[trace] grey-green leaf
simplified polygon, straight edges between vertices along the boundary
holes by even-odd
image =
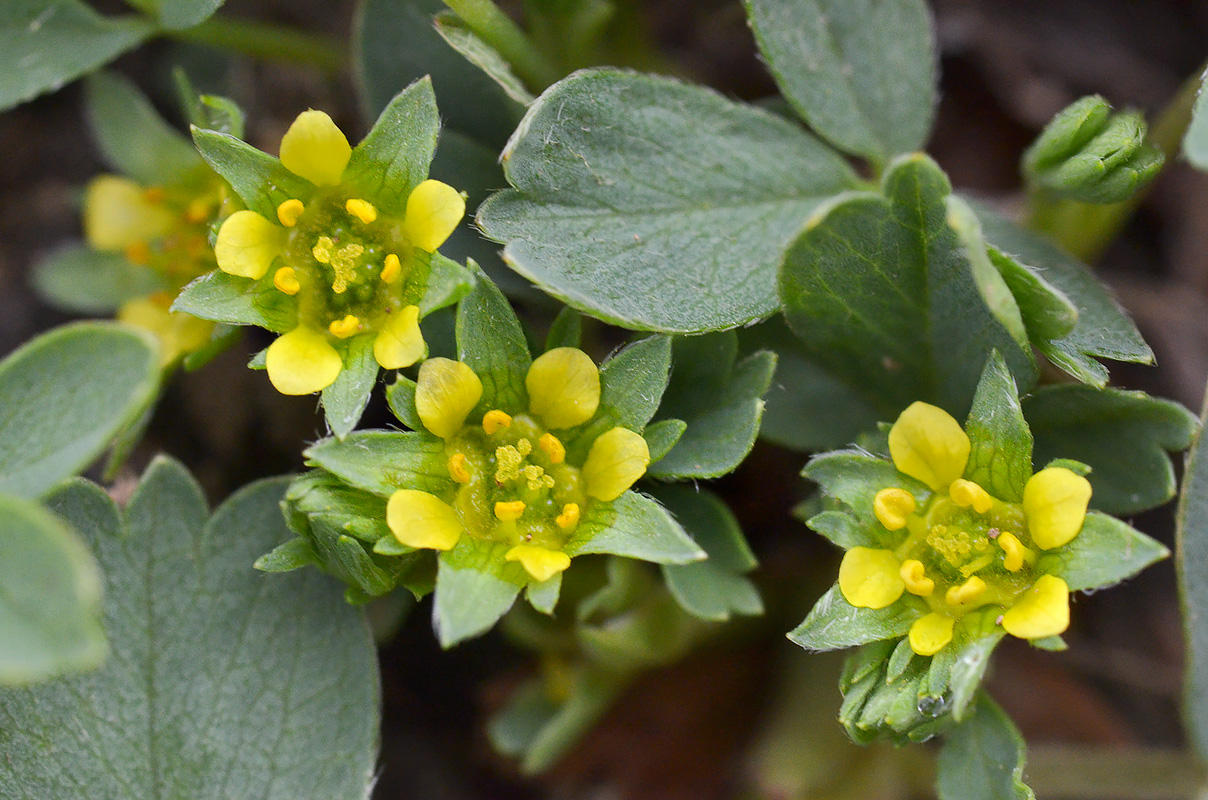
[[[640,433],[655,413],[668,383],[671,360],[671,341],[666,336],[651,336],[628,345],[603,363],[600,368],[601,394],[595,425],[611,427],[620,426]]]
[[[866,521],[874,520],[873,503],[876,493],[885,488],[894,487],[904,488],[921,501],[929,494],[929,489],[922,483],[898,471],[889,460],[873,456],[857,450],[846,450],[822,454],[813,458],[802,471],[803,477],[818,483],[825,494],[839,500],[851,508],[858,517]]]
[[[1202,426],[1187,463],[1177,517],[1177,547],[1176,564],[1186,645],[1183,703],[1183,720],[1190,739],[1201,759],[1208,760],[1208,440]],[[1201,415],[1201,425],[1208,419],[1208,404]]]
[[[253,325],[284,334],[298,325],[297,304],[273,287],[272,279],[257,281],[228,274],[216,269],[192,281],[178,294],[170,310],[186,312],[203,319],[235,325]]]
[[[980,485],[995,497],[1012,502],[1020,502],[1024,487],[1032,474],[1032,435],[1024,418],[1015,383],[1000,355],[995,351],[987,363],[977,390],[965,428],[972,445],[964,477]]]
[[[503,256],[510,266],[551,295],[585,313],[631,329],[690,333],[726,329],[769,315],[776,309],[775,269],[786,244],[821,200],[855,185],[854,173],[837,155],[787,121],[761,109],[734,103],[712,91],[663,78],[604,69],[580,71],[554,85],[532,104],[502,158],[512,190],[493,195],[479,210],[479,223],[488,236],[507,245]],[[668,283],[669,271],[679,277]]]
[[[948,734],[938,757],[937,788],[940,800],[1035,800],[1035,795],[1023,781],[1026,752],[1024,740],[1005,712],[983,694],[977,701],[976,713]]]
[[[309,796],[355,800],[365,797],[375,769],[380,701],[375,653],[365,617],[342,602],[340,587],[314,570],[269,576],[251,569],[254,558],[288,537],[278,506],[285,484],[278,480],[257,483],[238,492],[209,518],[199,489],[179,464],[158,460],[148,471],[121,518],[101,489],[79,480],[52,495],[50,507],[85,535],[106,576],[104,618],[114,655],[99,672],[0,695],[0,722],[6,732],[5,758],[0,767],[0,795],[17,800],[77,797],[84,785],[89,796],[222,800],[236,796],[288,800]]]
[[[133,422],[157,391],[159,377],[158,346],[149,335],[116,323],[75,323],[41,335],[0,362],[0,408],[5,409],[0,421],[0,492],[31,498],[41,495],[54,484],[88,466],[129,423]]]
[[[936,103],[937,59],[929,10],[924,0],[746,0],[745,5],[761,52],[785,98],[814,131],[841,150],[883,162],[887,156],[921,149],[929,136]]]
[[[309,464],[324,469],[357,488],[386,498],[399,489],[412,489],[440,494],[454,487],[445,466],[447,458],[442,441],[426,433],[369,430],[353,432],[343,440],[325,439],[308,448],[304,454]]]
[[[433,608],[433,624],[442,647],[449,648],[466,639],[480,634],[492,627],[511,607],[522,586],[528,583],[528,577],[517,563],[504,562],[504,554],[509,547],[505,544],[482,541],[469,536],[462,536],[454,548],[440,554]]]
[[[1099,512],[1089,512],[1082,528],[1072,541],[1063,547],[1041,557],[1047,561],[1052,560],[1053,565],[1043,570],[1063,578],[1071,591],[1089,590],[1109,586],[1133,576],[1151,564],[1168,556],[1169,552],[1166,547],[1120,520]]]
[[[49,305],[66,312],[93,315],[112,315],[128,300],[146,295],[163,287],[162,281],[152,270],[134,265],[121,253],[95,250],[82,244],[70,244],[58,249],[32,269],[30,281],[34,289]]]
[[[915,620],[924,613],[905,602],[897,602],[881,609],[856,608],[849,604],[836,584],[820,598],[802,623],[787,635],[797,645],[808,650],[821,651],[835,650],[904,636]]]
[[[1192,164],[1201,170],[1208,170],[1208,94],[1204,90],[1204,78],[1201,76],[1201,83],[1193,109],[1191,121],[1182,143],[1183,153]]]
[[[192,130],[193,139],[204,160],[223,178],[228,182],[247,207],[270,220],[276,220],[276,208],[285,200],[301,197],[309,197],[314,188],[309,182],[286,169],[278,159],[228,134],[198,128],[194,126]]]

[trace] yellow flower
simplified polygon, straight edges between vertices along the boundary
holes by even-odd
[[[117,315],[120,321],[148,330],[158,338],[160,349],[160,366],[168,366],[183,356],[198,350],[210,341],[214,324],[185,313],[169,311],[173,298],[165,291],[141,298],[137,298],[124,304]]]
[[[441,357],[426,360],[420,367],[415,394],[416,413],[426,430],[443,441],[447,457],[447,474],[457,489],[447,498],[415,490],[397,490],[389,500],[387,522],[396,539],[409,547],[445,550],[454,547],[463,534],[508,545],[504,560],[519,563],[534,581],[547,581],[568,568],[571,558],[562,550],[585,516],[599,504],[615,501],[643,475],[651,459],[646,441],[639,433],[616,426],[569,450],[562,436],[578,437],[574,429],[589,423],[597,414],[601,392],[599,368],[584,352],[571,348],[557,348],[535,359],[526,374],[527,408],[482,408],[483,382],[466,364]]]
[[[853,547],[846,552],[840,568],[839,590],[850,605],[878,610],[903,601],[920,612],[907,635],[913,651],[925,657],[939,652],[952,640],[957,623],[970,612],[997,609],[996,621],[1009,634],[1030,640],[1061,634],[1069,624],[1069,590],[1062,578],[1039,571],[1039,553],[1063,547],[1077,536],[1084,523],[1092,488],[1085,478],[1064,467],[1047,467],[1031,477],[1024,488],[1022,503],[1005,502],[965,476],[972,444],[960,425],[942,409],[918,401],[906,409],[891,428],[888,438],[891,458],[897,471],[926,485],[932,491],[915,494],[900,485],[882,488],[873,499],[873,514],[887,533],[897,535],[897,545],[883,548]]]
[[[280,157],[283,167],[311,184],[310,196],[290,198],[278,204],[274,220],[247,209],[228,216],[218,231],[214,252],[221,271],[258,282],[270,275],[274,289],[295,300],[299,313],[298,328],[270,348],[267,370],[273,385],[285,394],[306,394],[324,389],[335,381],[343,367],[337,343],[361,334],[373,334],[373,355],[382,368],[397,369],[417,363],[427,351],[419,328],[416,286],[407,280],[417,263],[442,245],[465,215],[465,199],[455,189],[439,181],[425,180],[412,190],[401,219],[393,217],[347,181],[346,170],[354,153],[345,136],[326,113],[310,109],[296,118],[281,141]]]

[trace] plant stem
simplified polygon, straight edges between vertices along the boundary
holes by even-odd
[[[508,62],[530,90],[538,93],[559,79],[560,73],[535,45],[529,37],[512,19],[490,0],[444,0],[445,4],[464,21],[471,30],[492,47]]]
[[[243,19],[213,17],[193,28],[163,32],[164,37],[237,52],[257,58],[309,65],[330,73],[338,72],[345,65],[346,55],[343,49],[335,40],[269,24]]]

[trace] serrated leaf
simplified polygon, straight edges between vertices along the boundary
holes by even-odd
[[[814,131],[841,150],[882,162],[894,154],[921,149],[929,135],[936,105],[937,59],[929,10],[921,0],[746,0],[745,4],[759,48],[785,98]]]
[[[485,409],[499,408],[514,413],[527,409],[526,375],[532,360],[526,338],[514,311],[497,286],[483,276],[479,276],[476,288],[458,305],[456,322],[457,358],[471,368],[483,382],[483,395],[479,407]]]
[[[343,345],[344,351],[341,355],[343,367],[335,381],[321,391],[321,399],[326,419],[337,439],[343,439],[356,427],[367,404],[378,377],[380,367],[374,355],[374,334],[367,334],[350,338]]]
[[[102,16],[80,0],[6,0],[0,7],[0,77],[0,112],[45,93],[57,90],[66,83],[103,65],[140,43],[154,32],[155,27],[150,21],[135,15]]]
[[[1195,417],[1178,403],[1137,392],[1067,384],[1045,387],[1023,401],[1023,410],[1035,439],[1035,460],[1039,465],[1056,458],[1074,459],[1092,467],[1088,478],[1094,488],[1090,506],[1112,514],[1132,514],[1165,503],[1174,496],[1176,488],[1174,472],[1168,452],[1182,451],[1190,445],[1197,426]]]
[[[0,408],[6,409],[0,421],[0,492],[30,498],[41,495],[54,484],[88,466],[154,397],[159,381],[158,346],[151,336],[129,327],[112,323],[78,323],[57,328],[32,340],[0,362]]]
[[[583,519],[563,548],[571,557],[592,553],[604,553],[663,564],[685,564],[706,559],[706,554],[687,534],[682,527],[656,500],[635,491],[627,491],[612,503],[592,503]]]
[[[980,485],[997,498],[1012,502],[1021,502],[1024,487],[1032,475],[1032,435],[1024,418],[1014,380],[997,350],[987,363],[977,389],[965,428],[972,445],[963,477]]]
[[[213,270],[187,284],[172,303],[171,311],[183,311],[203,319],[235,325],[254,325],[279,333],[289,332],[298,326],[297,304],[273,287],[271,275],[267,280],[257,281],[227,274],[219,270]]]
[[[428,434],[410,432],[370,431],[355,431],[342,441],[331,439],[321,440],[304,452],[308,464],[320,467],[359,489],[384,497],[399,489],[412,489],[440,494],[455,487],[445,467],[447,457],[442,441]]]
[[[1072,541],[1056,551],[1041,555],[1047,565],[1042,571],[1057,575],[1066,581],[1071,591],[1080,591],[1110,586],[1135,575],[1149,565],[1170,555],[1166,547],[1120,520],[1099,512],[1089,512],[1082,528]]]
[[[95,797],[186,797],[201,800],[252,796],[271,800],[315,796],[352,799],[366,796],[375,769],[380,703],[375,652],[364,616],[345,605],[332,580],[312,571],[269,577],[250,568],[254,557],[288,537],[278,506],[285,484],[280,480],[256,483],[235,494],[209,518],[200,490],[179,464],[160,460],[150,467],[121,518],[101,489],[79,480],[57,491],[49,500],[51,508],[84,534],[106,577],[104,616],[115,656],[98,672],[0,696],[0,719],[6,732],[5,758],[0,767],[0,795],[17,800],[78,796],[82,785]]]
[[[454,548],[439,554],[433,614],[433,625],[442,647],[449,648],[468,638],[476,636],[491,628],[512,606],[521,588],[530,580],[519,564],[503,560],[509,545],[478,540],[470,536],[462,536]]]
[[[535,99],[512,70],[511,64],[496,50],[481,38],[462,20],[454,13],[447,11],[436,15],[434,22],[436,31],[445,41],[451,47],[495,82],[510,99],[521,105],[527,105]]]
[[[785,245],[821,200],[855,185],[855,176],[841,158],[787,121],[757,108],[737,104],[711,91],[664,78],[607,70],[584,70],[557,83],[533,103],[502,158],[511,189],[495,195],[479,209],[478,222],[488,237],[507,244],[503,256],[512,268],[556,298],[585,313],[630,329],[690,333],[727,329],[768,315],[776,309],[775,268]],[[665,279],[670,270],[680,277],[672,283]]]
[[[30,279],[32,287],[45,302],[53,307],[66,312],[92,315],[106,315],[114,313],[127,301],[166,287],[159,276],[150,269],[134,265],[121,253],[94,250],[82,244],[71,244],[61,247],[33,267]]]
[[[86,79],[86,110],[93,137],[101,153],[112,168],[146,186],[179,182],[203,167],[203,162],[189,140],[166,122],[133,83],[115,73],[99,72]]]
[[[1208,423],[1208,404],[1201,413],[1201,428],[1187,461],[1176,519],[1176,565],[1179,581],[1178,585],[1186,646],[1182,718],[1193,747],[1202,759],[1208,759],[1208,436],[1203,435],[1204,425]]]
[[[440,124],[431,80],[425,77],[417,80],[395,96],[382,112],[366,137],[354,148],[343,177],[345,182],[356,186],[379,207],[401,217],[405,214],[407,200],[413,189],[427,177],[436,148]]]
[[[1005,712],[983,694],[978,700],[975,714],[948,734],[938,757],[937,788],[940,800],[1035,800],[1035,794],[1022,782],[1026,753],[1024,740]]]
[[[193,127],[193,140],[205,161],[223,178],[227,181],[247,207],[270,220],[276,220],[276,208],[285,200],[302,197],[309,197],[313,190],[311,183],[287,170],[278,159],[228,134]]]
[[[787,321],[813,360],[850,385],[872,387],[882,401],[899,409],[917,400],[934,403],[961,417],[968,408],[986,357],[998,348],[1022,388],[1031,387],[1037,376],[1030,350],[1024,351],[988,308],[960,239],[949,225],[946,199],[951,189],[945,174],[925,155],[896,159],[883,177],[884,196],[863,192],[837,198],[816,214],[786,253],[779,284]]]
[[[836,585],[827,591],[817,602],[802,623],[787,635],[789,639],[802,648],[815,651],[828,651],[896,638],[905,635],[913,623],[923,613],[906,602],[898,602],[881,609],[856,608],[847,602]]]

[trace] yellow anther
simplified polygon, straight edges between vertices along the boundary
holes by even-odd
[[[196,198],[187,205],[184,216],[187,222],[197,224],[205,221],[210,217],[212,208],[212,203],[204,199]]]
[[[489,435],[493,435],[501,429],[508,427],[512,424],[512,417],[501,410],[497,409],[491,409],[483,416],[482,425],[484,432]]]
[[[899,530],[906,526],[907,517],[916,510],[916,500],[910,492],[900,488],[888,488],[880,491],[875,496],[873,506],[876,517],[887,530],[894,531]]]
[[[555,521],[559,528],[563,530],[568,530],[574,527],[578,524],[580,517],[580,506],[576,503],[568,503],[563,506],[562,512],[556,517]]]
[[[283,202],[278,206],[276,211],[278,219],[284,227],[294,227],[305,209],[304,205],[299,199],[290,199]]]
[[[360,329],[360,321],[355,315],[348,314],[343,319],[331,322],[328,327],[329,332],[334,336],[341,339],[345,339],[350,337],[357,333]]]
[[[953,606],[973,603],[983,595],[987,589],[986,582],[977,576],[971,576],[963,584],[949,588],[945,595],[945,599],[948,604]]]
[[[162,187],[155,186],[149,187],[144,190],[144,198],[149,203],[155,204],[163,202],[166,196],[165,190]]]
[[[346,201],[345,206],[346,211],[351,215],[355,217],[365,224],[369,224],[375,221],[378,215],[377,210],[372,204],[362,199],[353,198]]]
[[[399,258],[396,254],[391,253],[386,256],[383,268],[380,274],[380,278],[384,283],[391,284],[398,280],[401,273],[401,264]]]
[[[148,244],[143,241],[135,241],[128,245],[124,250],[124,254],[127,260],[133,264],[143,266],[149,262],[151,252]]]
[[[523,457],[527,457],[532,451],[532,444],[530,440],[526,438],[521,438],[516,444],[517,452]]]
[[[1003,532],[995,540],[1004,553],[1003,567],[1010,572],[1016,572],[1020,570],[1032,554],[1013,533]]]
[[[525,502],[518,500],[513,501],[504,501],[496,502],[494,506],[494,513],[497,519],[504,521],[514,521],[520,518],[526,507]]]
[[[971,508],[978,513],[983,514],[988,512],[992,507],[993,501],[990,495],[976,483],[960,478],[950,484],[949,493],[953,501],[962,507]]]
[[[448,459],[447,467],[450,477],[456,482],[465,484],[471,482],[471,475],[468,469],[466,456],[462,453],[456,453]]]
[[[902,563],[900,570],[900,576],[908,591],[920,597],[928,597],[934,592],[935,584],[933,580],[926,577],[924,566],[921,561],[914,559],[908,559]]]
[[[327,264],[331,262],[335,245],[332,239],[326,236],[321,236],[317,240],[312,249],[312,254],[316,261],[320,263]]]
[[[281,267],[274,273],[273,282],[275,287],[280,291],[287,295],[294,295],[300,290],[301,286],[295,271],[292,267]]]
[[[545,452],[552,464],[558,464],[563,462],[565,458],[565,447],[557,437],[550,433],[544,433],[538,441],[538,445],[541,450]]]

